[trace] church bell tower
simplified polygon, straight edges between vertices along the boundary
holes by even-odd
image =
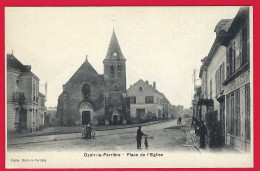
[[[113,31],[112,36],[109,45],[106,56],[103,62],[104,66],[104,79],[105,101],[105,124],[115,125],[116,124],[125,124],[126,122],[126,108],[127,110],[126,101],[126,64],[125,66],[126,59],[125,59],[121,50],[114,30]]]

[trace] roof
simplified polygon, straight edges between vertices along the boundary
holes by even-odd
[[[220,20],[218,24],[216,26],[214,30],[214,32],[217,32],[221,30],[228,31],[228,29],[230,26],[233,20],[234,19],[223,19],[221,20]]]
[[[150,84],[149,84],[141,79],[140,79],[130,87],[127,91],[129,91],[129,90],[140,82],[144,84],[148,85],[149,89],[150,88],[155,92],[163,96],[166,100],[167,101],[171,104],[170,102],[163,93],[160,92]]]
[[[85,61],[73,75],[67,82],[66,84],[68,84],[70,81],[79,77],[78,74],[83,73],[87,74],[90,73],[94,73],[95,75],[99,75],[100,77],[100,78],[104,76],[97,73],[97,72],[89,62],[87,59]]]
[[[231,23],[227,23],[229,24],[229,28],[225,30],[228,30],[227,33],[228,36],[224,37],[224,40],[221,42],[225,47],[228,43],[241,28],[245,23],[245,21],[249,19],[249,7],[247,6],[243,6],[245,7],[240,7],[240,8],[236,15],[232,21]]]
[[[119,45],[118,40],[116,36],[114,29],[112,35],[109,45],[105,59],[110,59],[114,58],[116,59],[120,58],[121,59],[125,59],[122,53],[121,49]],[[118,55],[116,56],[113,55],[114,52],[117,52]]]
[[[31,67],[27,65],[23,65],[13,54],[7,54],[7,69],[9,69],[13,68],[19,70],[21,72],[30,72]]]

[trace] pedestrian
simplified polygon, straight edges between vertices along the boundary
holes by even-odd
[[[179,115],[179,117],[177,121],[177,126],[180,126],[181,124],[182,119]]]
[[[196,117],[192,116],[191,128],[194,127],[195,123],[195,118]]]
[[[141,149],[141,140],[143,135],[147,135],[145,134],[141,131],[141,127],[140,125],[137,131],[137,138],[136,136],[137,140],[137,149]]]
[[[96,134],[95,131],[95,129],[92,129],[91,133],[91,137],[94,139]]]
[[[84,126],[82,128],[82,138],[85,138],[86,132],[86,130]]]
[[[207,134],[207,129],[204,123],[204,121],[201,121],[201,125],[202,124],[199,129],[200,135],[200,148],[205,148],[206,144],[205,138]]]
[[[195,118],[194,123],[195,134],[198,135],[199,133],[200,122]]]
[[[145,142],[144,142],[146,149],[148,149],[148,145],[149,147],[148,142],[148,135],[145,135]]]

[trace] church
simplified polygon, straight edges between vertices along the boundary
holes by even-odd
[[[63,91],[58,98],[57,115],[59,119],[59,125],[64,126],[93,124],[94,125],[107,125],[126,124],[130,122],[130,107],[129,100],[126,93],[126,60],[121,50],[114,29],[112,35],[108,48],[107,53],[103,61],[104,69],[104,74],[98,74],[89,62],[87,56],[85,61],[63,87]]]

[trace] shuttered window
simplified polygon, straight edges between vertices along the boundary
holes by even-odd
[[[230,75],[230,57],[229,48],[227,48],[226,51],[226,77],[228,78]]]
[[[235,120],[236,128],[235,135],[239,137],[240,137],[241,122],[240,111],[240,89],[239,89],[235,91],[235,118],[236,122]]]
[[[245,86],[245,136],[247,140],[250,140],[250,84],[249,84]]]
[[[231,133],[231,112],[230,108],[231,110],[230,105],[230,95],[227,95],[226,102],[226,108],[227,114],[226,112],[227,118],[227,133]]]

